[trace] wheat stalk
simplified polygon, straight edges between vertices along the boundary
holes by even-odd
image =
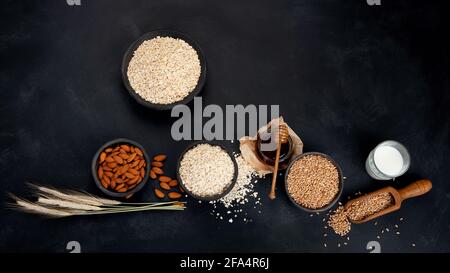
[[[42,215],[49,217],[56,218],[72,216],[74,214],[61,210],[48,208],[23,199],[19,198],[14,195],[10,194],[11,198],[13,198],[14,199],[16,203],[10,205],[14,208],[24,212]]]
[[[30,184],[38,198],[36,202],[31,201],[16,197],[15,195],[10,194],[11,198],[16,202],[9,205],[13,208],[23,212],[35,214],[53,218],[58,218],[72,216],[81,216],[133,212],[153,210],[185,210],[185,203],[177,201],[165,202],[141,203],[125,203],[114,200],[101,198],[84,192],[76,191],[63,191],[48,187],[32,184]]]
[[[57,199],[47,198],[43,197],[39,197],[37,203],[39,204],[53,206],[78,210],[97,211],[103,210],[102,209],[101,207],[77,203],[75,202],[68,201]]]
[[[65,192],[52,188],[34,184],[29,183],[29,186],[36,190],[39,194],[39,192],[47,194],[61,199],[71,201],[88,205],[96,206],[109,205],[118,205],[122,203],[115,200],[106,199],[94,196],[90,194],[82,192],[66,190]]]

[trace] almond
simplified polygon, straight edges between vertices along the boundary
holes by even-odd
[[[117,172],[118,175],[121,175],[125,173],[129,170],[129,166],[127,165],[123,165],[125,166],[120,167]]]
[[[130,152],[131,150],[130,146],[126,145],[120,145],[120,148],[127,152]]]
[[[129,169],[128,172],[136,176],[139,175],[139,171],[138,171],[134,169]]]
[[[145,175],[145,169],[143,168],[141,169],[139,174],[142,179]]]
[[[125,175],[126,177],[131,179],[135,178],[135,175],[131,174],[133,173],[126,172]]]
[[[134,150],[135,153],[141,156],[143,156],[143,153],[139,148],[135,147]]]
[[[178,199],[182,197],[183,196],[179,193],[175,192],[170,192],[168,195],[169,198],[172,199]]]
[[[120,150],[120,146],[118,146],[112,150],[114,151],[112,152],[115,152]]]
[[[105,160],[107,156],[105,152],[102,152],[100,155],[99,159],[99,163],[103,163]]]
[[[104,168],[100,167],[98,169],[98,178],[101,180],[103,178],[103,174],[105,173],[103,173],[103,169]]]
[[[114,162],[114,159],[110,156],[109,156],[105,158],[106,162],[110,163]]]
[[[107,165],[108,167],[113,169],[113,168],[117,167],[117,163],[115,162],[109,162],[111,163],[107,163]]]
[[[151,161],[151,166],[158,167],[162,167],[165,165],[161,162],[153,161],[152,163]]]
[[[156,179],[157,177],[156,173],[152,170],[150,172],[150,178],[152,179]]]
[[[112,179],[110,186],[112,187],[110,188],[115,188],[116,186],[116,182],[113,180]]]
[[[104,172],[104,174],[105,175],[110,178],[113,177],[114,174],[111,172],[108,171]]]
[[[136,153],[132,153],[128,158],[127,161],[128,163],[132,162],[135,158],[137,154]]]
[[[159,162],[164,161],[167,157],[166,155],[162,154],[158,155],[157,155],[153,157],[153,160]]]
[[[105,148],[105,153],[111,153],[113,150],[113,148],[107,148],[106,150]]]
[[[105,179],[104,177],[101,181],[101,184],[105,187],[103,188],[108,188],[110,186],[110,182],[109,184]]]
[[[109,185],[103,180],[101,180],[101,182],[102,186],[106,189],[108,189]]]
[[[112,171],[113,169],[108,167],[106,164],[104,166],[103,164],[101,168],[104,170],[102,171]]]
[[[127,183],[128,185],[132,185],[137,183],[140,177],[139,176],[135,176],[135,177],[128,181]]]
[[[125,182],[123,179],[119,178],[115,178],[115,180],[116,184],[120,184]]]
[[[111,181],[109,177],[105,176],[103,176],[103,179],[109,186]]]
[[[165,197],[165,194],[161,191],[160,190],[155,188],[154,191],[156,196],[161,199]]]
[[[122,184],[117,185],[115,189],[117,191],[125,187],[125,184],[124,183],[120,183]]]
[[[123,164],[123,159],[120,157],[116,155],[113,156],[114,161],[118,163],[119,164]]]
[[[123,193],[127,191],[127,188],[123,187],[125,188],[122,188],[116,191],[120,192],[118,193]],[[122,183],[122,185],[123,185],[123,184]]]
[[[170,190],[170,186],[166,183],[165,182],[161,182],[160,185],[161,188],[165,190]]]
[[[143,166],[144,168],[145,162],[144,160],[140,160],[139,165],[138,163],[137,169],[141,169]]]
[[[135,161],[129,165],[131,167],[129,168],[133,168],[137,167],[140,162],[141,161]]]
[[[175,180],[171,180],[169,183],[170,188],[171,187],[175,187],[179,185],[178,181],[174,179]]]
[[[164,172],[161,168],[157,167],[153,167],[152,169],[154,173],[160,175],[164,174]]]
[[[160,182],[166,182],[166,183],[171,181],[173,179],[167,176],[160,176],[159,179]]]
[[[120,153],[122,154],[119,154],[119,158],[120,157],[125,160],[129,158],[128,154],[124,153]]]

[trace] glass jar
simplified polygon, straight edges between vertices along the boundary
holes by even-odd
[[[389,180],[394,179],[402,175],[409,169],[410,163],[410,156],[406,148],[400,143],[392,140],[388,140],[383,142],[378,145],[372,150],[367,158],[366,163],[366,169],[369,175],[373,178],[379,180]]]
[[[270,143],[271,139],[270,127],[268,130],[261,133],[262,134],[258,133],[257,138],[256,148],[259,159],[268,165],[274,166],[276,157],[276,149],[268,151],[262,151],[261,146],[263,144]],[[292,157],[293,153],[293,142],[290,136],[287,143],[282,143],[280,150],[279,169],[282,170],[287,168]]]

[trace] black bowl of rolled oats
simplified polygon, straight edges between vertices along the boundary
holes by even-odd
[[[131,44],[124,56],[121,69],[123,82],[130,95],[140,104],[149,108],[157,110],[170,110],[175,106],[181,104],[186,104],[199,94],[203,87],[206,79],[206,61],[201,49],[196,42],[184,34],[175,31],[167,30],[156,30],[145,34]]]
[[[183,152],[178,161],[177,168],[177,178],[182,188],[191,196],[199,200],[208,201],[213,201],[218,200],[225,196],[232,190],[236,183],[238,174],[238,167],[235,156],[218,142],[204,141],[200,141],[192,144]]]
[[[341,169],[337,163],[329,156],[323,153],[309,152],[300,155],[293,159],[287,169],[285,177],[285,186],[288,197],[294,205],[301,209],[311,213],[327,211],[334,206],[341,196],[343,189],[343,178]]]

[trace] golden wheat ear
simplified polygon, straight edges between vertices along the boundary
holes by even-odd
[[[15,203],[9,203],[9,204],[13,210],[14,209],[22,212],[36,214],[43,216],[45,216],[51,218],[58,218],[71,216],[74,215],[69,212],[62,210],[54,209],[45,207],[34,203],[25,199],[20,198],[10,193],[9,192],[9,196],[14,200],[15,200]]]
[[[114,200],[100,198],[96,196],[83,192],[71,190],[58,190],[54,188],[46,186],[43,186],[31,183],[27,183],[31,188],[35,190],[36,193],[41,194],[45,194],[46,196],[50,196],[64,200],[93,206],[101,206],[116,205],[120,205],[121,202]]]

